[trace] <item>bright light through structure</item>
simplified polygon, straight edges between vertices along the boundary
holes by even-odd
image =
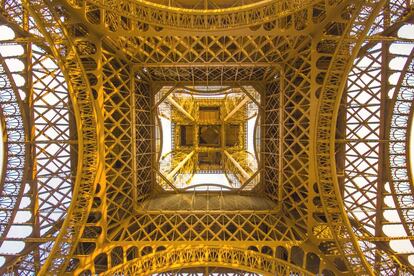
[[[196,86],[198,87],[163,88],[156,96],[158,114],[156,120],[159,124],[157,140],[159,163],[159,181],[166,191],[173,187],[187,190],[193,188],[198,191],[207,190],[251,189],[259,182],[258,165],[257,144],[260,140],[260,117],[259,113],[260,95],[254,88],[249,86],[236,88],[226,87]]]
[[[395,240],[391,240],[389,243],[391,249],[400,254],[408,254],[408,260],[412,266],[414,263],[414,247],[411,240],[407,239],[402,239],[402,237],[407,237],[407,232],[404,227],[398,212],[392,209],[396,208],[396,203],[391,195],[389,195],[384,198],[384,202],[387,207],[391,209],[384,211],[384,217],[393,224],[383,226],[382,229],[385,235],[391,238],[394,237],[399,239]],[[395,70],[389,79],[391,85],[396,86],[401,78],[401,74],[407,61],[407,57],[412,51],[414,46],[410,44],[391,43],[390,48],[390,52],[397,56],[392,59],[389,64],[390,69]],[[401,99],[401,95],[394,95],[394,87],[390,93],[390,98],[396,97],[398,106],[397,113],[394,110],[393,120],[391,126],[397,131],[397,126],[394,122],[398,121],[403,122],[405,117],[402,114],[409,112],[410,106],[404,103],[406,99],[407,95],[414,93],[413,91],[404,91],[405,96]],[[406,155],[401,159],[410,162],[411,178],[413,175],[414,153],[413,149],[414,141],[414,125],[411,117],[411,126],[406,126],[411,132],[405,134],[409,136],[408,144]],[[414,39],[414,24],[404,24],[398,31],[398,37],[405,39]],[[397,156],[404,151],[405,153],[405,149],[400,151],[391,144],[391,160],[398,160],[402,158]],[[403,183],[404,175],[403,171],[396,174],[392,171],[391,176],[401,178],[396,180]],[[386,191],[392,194],[391,188],[388,182],[385,187]]]
[[[27,246],[27,238],[33,234],[33,185],[36,185],[41,194],[37,199],[38,234],[43,235],[52,229],[55,222],[63,220],[71,201],[72,181],[69,136],[69,97],[64,77],[54,58],[42,48],[35,44],[31,45],[31,81],[27,77],[27,66],[25,62],[27,58],[24,47],[19,43],[9,41],[16,37],[14,31],[9,27],[2,25],[0,29],[1,38],[0,53],[3,63],[1,73],[0,101],[6,128],[1,127],[0,156],[0,169],[3,165],[7,154],[7,170],[0,172],[5,174],[0,176],[5,179],[4,188],[0,197],[1,209],[0,215],[2,224],[8,223],[10,228],[2,227],[2,243],[0,243],[0,254],[13,256],[22,252]],[[33,156],[35,162],[34,167],[37,172],[36,181],[28,184],[23,177],[23,168],[28,165],[25,161],[25,139],[24,123],[27,118],[22,116],[21,110],[24,106],[27,95],[31,95],[33,116],[30,122],[33,136],[31,143],[34,147]],[[0,256],[0,267],[5,262],[5,258]],[[41,244],[39,250],[49,245]],[[50,209],[52,205],[58,205],[58,208]],[[46,70],[54,71],[53,76]],[[49,173],[56,170],[60,173]],[[2,138],[7,137],[7,142]]]

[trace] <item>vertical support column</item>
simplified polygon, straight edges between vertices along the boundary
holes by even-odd
[[[285,87],[285,79],[284,72],[281,68],[280,71],[280,76],[279,99],[279,123],[278,121],[279,127],[278,126],[279,134],[279,140],[278,145],[279,149],[278,160],[279,158],[278,171],[278,184],[279,182],[278,191],[278,201],[282,203],[283,197],[283,174],[284,158],[283,160],[284,154],[283,155],[284,148],[283,144],[284,138],[284,94],[283,92]]]
[[[151,112],[150,121],[151,129],[150,133],[151,137],[151,178],[151,186],[156,188],[157,184],[156,181],[157,177],[156,177],[158,169],[157,158],[158,152],[156,152],[157,146],[157,131],[156,127],[157,125],[156,121],[157,119],[159,124],[159,128],[162,129],[161,122],[158,118],[158,105],[163,101],[161,100],[157,102],[156,95],[161,92],[162,87],[155,87],[151,85],[148,86],[150,97],[150,108]],[[161,142],[159,150],[159,155],[161,159],[162,146]],[[161,141],[162,140],[162,130],[159,133],[160,137]],[[135,197],[138,198],[136,187],[135,188]],[[134,86],[135,84],[135,71],[134,73]],[[163,96],[161,94],[161,99]],[[135,86],[134,91],[135,93]],[[167,95],[168,96],[169,92]]]
[[[134,93],[134,102],[132,107],[134,110],[134,129],[135,143],[133,151],[131,151],[131,155],[136,157],[136,166],[132,168],[132,163],[130,163],[131,171],[136,171],[136,179],[135,183],[132,183],[131,188],[136,191],[136,199],[131,196],[131,200],[135,200],[137,205],[151,193],[159,185],[150,185],[154,179],[154,173],[157,166],[155,165],[156,160],[154,152],[156,145],[155,121],[156,117],[151,114],[151,109],[155,112],[157,111],[154,105],[154,96],[151,92],[151,86],[143,80],[142,81],[135,70],[133,89],[130,93]],[[132,178],[130,182],[133,182]]]
[[[320,41],[320,37],[313,37],[312,39],[311,46],[310,61],[311,67],[310,78],[310,87],[311,87],[309,96],[310,100],[310,118],[316,118],[318,114],[319,95],[321,88],[321,84],[316,81],[318,76],[319,71],[316,63],[319,57],[319,54],[317,50],[318,42]],[[313,200],[317,192],[315,191],[313,186],[316,181],[316,174],[317,168],[315,162],[310,161],[309,164],[309,185],[308,189],[309,193],[307,205],[313,209],[315,208]],[[316,120],[310,120],[309,135],[309,156],[316,156],[316,144],[313,140],[316,136]],[[309,215],[306,221],[309,226],[307,230],[310,235],[313,235],[311,228],[315,224],[315,220],[312,215]]]
[[[379,131],[378,168],[378,170],[376,204],[377,211],[375,221],[375,236],[379,237],[384,235],[382,230],[383,220],[384,186],[386,181],[388,181],[388,177],[387,173],[389,164],[388,159],[387,147],[385,142],[387,139],[387,118],[389,101],[388,96],[389,85],[388,81],[389,75],[389,70],[388,65],[390,61],[390,54],[389,49],[390,43],[383,40],[381,48],[381,55],[382,59],[381,64],[381,80],[380,103],[380,122]],[[386,30],[390,25],[390,18],[389,1],[383,6],[383,29]],[[382,255],[380,251],[376,249],[374,269],[376,271],[380,271],[381,265]],[[381,245],[376,243],[377,249],[381,249]]]
[[[225,164],[224,151],[226,147],[225,134],[225,126],[226,122],[225,122],[223,117],[225,105],[220,108],[220,114],[221,126],[220,130],[221,130],[220,134],[221,146],[221,160],[223,168],[226,170]],[[227,172],[225,170],[224,174],[225,172],[226,178],[227,176]],[[230,181],[229,183],[231,183]]]
[[[346,139],[347,131],[346,125],[347,121],[347,113],[346,109],[347,103],[347,93],[344,93],[341,102],[338,112],[337,127],[337,131],[336,136],[337,134],[336,153],[336,162],[338,181],[339,188],[341,192],[342,197],[344,196],[345,186],[345,164],[346,144],[348,140]]]
[[[131,153],[132,163],[132,183],[133,181],[132,188],[133,200],[132,204],[133,206],[133,210],[137,210],[138,206],[137,204],[138,200],[138,193],[136,183],[137,185],[137,158],[136,135],[137,128],[136,123],[136,99],[135,92],[136,94],[135,87],[135,72],[132,67],[130,70],[130,84],[129,82],[130,87],[130,91],[131,95],[130,100],[131,112],[130,116],[131,124],[131,134],[132,140],[131,144],[132,150],[131,148],[132,154]],[[155,141],[155,136],[152,136],[151,143],[153,144]],[[155,160],[152,160],[152,164],[154,164]],[[153,130],[150,134],[153,135]],[[151,120],[155,119],[151,117]],[[151,122],[154,123],[156,122]]]
[[[193,124],[194,126],[194,150],[196,155],[197,161],[198,159],[198,155],[200,150],[199,141],[199,119],[197,122]],[[198,103],[194,105],[195,113],[195,117],[198,118],[200,117],[199,112],[199,105]],[[195,166],[196,167],[198,166],[198,162]]]
[[[280,180],[279,175],[281,172],[279,168],[279,156],[280,130],[281,124],[279,121],[279,111],[280,107],[279,98],[281,77],[283,79],[282,70],[276,74],[274,79],[266,84],[264,100],[264,106],[262,121],[262,132],[261,139],[262,143],[260,149],[262,156],[262,165],[264,169],[262,175],[263,186],[264,190],[272,199],[280,204],[279,197],[281,193],[281,189],[279,181]]]
[[[29,128],[27,140],[29,144],[27,158],[28,158],[29,172],[27,182],[30,183],[32,198],[32,203],[33,227],[32,238],[39,239],[40,237],[40,229],[39,204],[38,185],[36,179],[37,172],[35,156],[36,156],[34,141],[35,134],[34,119],[34,111],[33,104],[34,106],[32,67],[32,43],[28,41],[25,46],[26,62],[26,89],[25,109],[27,115]],[[39,247],[40,243],[35,243],[33,253],[34,270],[35,274],[38,274],[40,270],[40,252]],[[29,14],[28,10],[24,9],[23,22],[23,27],[25,31],[29,31]]]
[[[84,53],[79,50],[78,54],[92,59],[96,62],[96,68],[91,68],[85,67],[86,72],[94,77],[95,81],[90,83],[96,106],[96,116],[101,119],[96,120],[98,121],[97,130],[97,148],[98,150],[97,177],[99,181],[100,188],[97,192],[97,187],[94,187],[94,194],[95,198],[99,198],[101,202],[100,206],[94,209],[102,213],[101,218],[95,224],[102,228],[102,232],[96,239],[96,247],[99,248],[105,243],[107,230],[107,218],[106,214],[107,210],[106,185],[105,154],[105,135],[104,130],[105,98],[105,92],[103,86],[104,81],[103,68],[103,58],[102,41],[98,38],[90,34],[87,36],[79,39],[76,43],[84,43],[96,49],[93,53],[87,50]],[[95,267],[89,263],[90,259],[86,258],[79,258],[80,262],[79,267],[85,267],[89,266],[93,275],[95,272]],[[88,225],[84,228],[87,232]]]
[[[266,106],[266,89],[260,85],[256,85],[255,84],[254,89],[259,92],[260,96],[260,102],[259,115],[258,119],[260,120],[259,123],[260,123],[258,127],[259,129],[259,140],[255,135],[254,140],[255,145],[254,146],[256,151],[259,158],[258,169],[260,172],[260,178],[258,183],[258,187],[259,186],[263,187],[265,175],[264,176],[265,162],[264,144],[265,138],[265,118],[266,114],[265,110]],[[256,145],[256,143],[259,143],[259,146]],[[257,148],[259,149],[257,152]]]

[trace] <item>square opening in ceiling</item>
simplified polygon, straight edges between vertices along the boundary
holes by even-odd
[[[200,122],[216,122],[220,120],[220,107],[218,106],[200,106],[199,109],[199,118]]]
[[[226,125],[225,128],[225,134],[226,132],[225,141],[225,146],[228,147],[232,147],[236,146],[239,142],[240,129],[240,125],[236,125],[232,124],[230,125]]]
[[[237,189],[250,190],[260,182],[259,162],[260,144],[260,117],[259,113],[260,95],[252,86],[234,87],[212,87],[208,86],[180,87],[165,86],[155,94],[157,130],[155,134],[156,140],[156,150],[158,158],[154,159],[158,174],[157,183],[166,190],[173,190],[188,191],[191,187],[199,191],[206,189],[215,189],[228,190]]]
[[[194,144],[194,126],[192,125],[181,125],[180,128],[180,145],[183,146],[193,146]]]
[[[222,156],[221,152],[200,152],[198,155],[198,165],[199,171],[221,170],[222,166]]]
[[[221,126],[219,125],[203,125],[199,126],[199,145],[201,146],[214,147],[219,147],[221,142],[220,135],[221,131],[220,133]]]

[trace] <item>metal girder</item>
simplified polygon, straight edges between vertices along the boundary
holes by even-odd
[[[287,275],[291,273],[339,275],[413,273],[406,256],[392,250],[390,242],[396,240],[412,240],[412,182],[407,147],[412,116],[412,55],[392,53],[388,46],[394,42],[412,44],[414,40],[398,37],[398,28],[410,21],[411,2],[405,0],[373,1],[263,1],[227,10],[188,10],[138,1],[84,1],[80,7],[73,1],[6,1],[1,2],[1,22],[14,30],[16,37],[1,41],[0,45],[24,46],[24,53],[2,57],[2,68],[13,58],[23,61],[24,70],[11,73],[0,72],[0,120],[8,149],[0,185],[2,204],[11,203],[0,208],[6,215],[2,216],[0,248],[4,242],[26,242],[26,249],[14,255],[3,254],[7,263],[0,269],[21,275],[79,273],[155,273],[174,270],[176,266],[237,266],[247,271]],[[254,210],[244,207],[233,210],[196,208],[192,204],[205,195],[182,197],[190,208],[175,210],[145,210],[140,208],[152,200],[159,200],[161,206],[168,206],[167,194],[191,193],[186,189],[179,190],[166,179],[172,191],[165,191],[155,180],[157,145],[154,115],[157,106],[178,86],[199,84],[204,86],[227,85],[243,88],[251,84],[264,83],[259,102],[250,90],[244,93],[262,109],[259,131],[262,181],[251,192],[273,201],[276,207]],[[241,155],[236,158],[225,150],[230,165],[246,179],[254,177]],[[402,224],[408,236],[391,237],[383,233],[384,226]],[[34,229],[26,238],[9,236],[10,228],[28,226]],[[16,167],[27,171],[22,187],[10,177]],[[399,70],[389,69],[389,61],[398,56],[405,59],[405,67]],[[19,74],[26,82],[25,86],[10,90],[10,81]],[[188,155],[173,169],[171,177],[188,165]],[[24,91],[26,96],[21,108],[11,96]],[[186,107],[175,100],[177,110],[194,121]],[[30,212],[30,218],[24,222],[14,222],[20,212]],[[392,210],[398,215],[399,222],[388,221],[385,212]],[[173,86],[157,99],[153,94],[166,84]],[[388,84],[390,73],[400,73],[397,84]],[[244,191],[229,190],[220,192],[248,196]],[[31,198],[28,207],[18,207],[26,198]],[[252,204],[260,205],[257,198],[250,197]],[[22,154],[17,152],[22,146],[29,149]],[[227,116],[235,114],[240,107],[236,106]],[[391,89],[394,93],[391,101],[387,94]],[[29,111],[26,120],[20,111]],[[217,195],[207,190],[208,197]],[[395,205],[387,206],[390,198]]]
[[[246,95],[232,110],[228,113],[224,119],[225,123],[227,121],[242,108],[249,102],[249,97]]]
[[[232,156],[226,149],[224,152],[226,156],[231,162],[238,170],[241,174],[242,174],[243,178],[248,179],[250,176],[250,174],[246,172],[246,171]]]
[[[289,275],[296,273],[303,275],[312,275],[311,273],[286,261],[268,256],[254,251],[245,251],[241,249],[229,247],[214,247],[185,247],[174,249],[168,249],[164,251],[144,257],[142,261],[138,260],[133,260],[108,271],[105,275],[130,274],[147,274],[166,271],[180,267],[192,267],[194,262],[202,266],[222,266],[231,268],[236,267],[243,270],[260,273],[264,275]]]
[[[173,178],[178,171],[192,158],[195,153],[195,151],[193,150],[185,156],[185,158],[179,163],[177,165],[167,176],[167,179],[169,179]]]
[[[229,29],[233,27],[249,26],[253,25],[262,24],[279,18],[283,19],[288,16],[304,10],[320,2],[315,0],[301,1],[289,1],[265,1],[254,4],[232,8],[228,8],[220,17],[215,14],[221,10],[197,10],[177,8],[173,8],[162,5],[155,5],[150,2],[137,2],[129,1],[125,3],[126,6],[100,2],[98,1],[88,1],[88,5],[93,5],[108,11],[107,19],[111,21],[112,25],[117,29],[121,29],[126,26],[119,22],[117,16],[124,16],[133,21],[138,21],[152,25],[163,27],[163,26],[174,27],[178,29],[188,29],[197,30],[195,29],[209,30],[213,24],[216,29]],[[71,4],[76,7],[75,3]],[[301,24],[300,20],[297,24]],[[282,22],[278,27],[281,27]]]
[[[170,103],[175,107],[191,121],[193,122],[195,121],[194,117],[190,114],[178,103],[170,96],[167,97],[167,98]]]

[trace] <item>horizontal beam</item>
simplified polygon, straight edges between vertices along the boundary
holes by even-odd
[[[364,241],[381,242],[387,242],[395,240],[407,240],[414,241],[414,236],[401,236],[395,237],[381,236],[361,236],[363,237],[358,237],[358,240]]]
[[[194,150],[188,154],[174,169],[174,170],[170,172],[167,176],[167,179],[172,179],[172,178],[186,163],[191,159],[195,152]]]
[[[224,119],[225,123],[227,121],[236,113],[249,101],[249,97],[246,95],[233,110],[229,113],[227,115]]]
[[[232,68],[230,67],[239,68],[256,68],[260,67],[267,68],[280,68],[280,64],[276,63],[266,62],[208,62],[202,63],[198,62],[180,63],[165,63],[159,62],[161,63],[142,63],[138,65],[134,66],[134,70],[138,71],[140,70],[144,70],[144,68],[166,68],[170,69],[177,68],[212,68],[216,67],[221,68]]]
[[[167,98],[170,103],[175,107],[183,114],[193,122],[195,121],[194,117],[190,114],[178,103],[170,96],[167,97]]]
[[[247,179],[250,177],[250,176],[238,162],[234,159],[230,153],[227,153],[229,152],[225,150],[224,152],[226,156],[240,172],[246,180]]]

